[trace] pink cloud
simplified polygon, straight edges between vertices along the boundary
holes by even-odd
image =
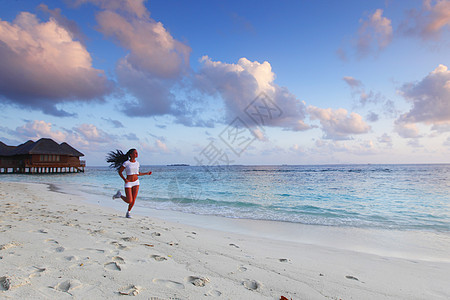
[[[439,0],[435,1],[429,0],[424,0],[422,8],[419,11],[415,10],[411,10],[408,15],[408,19],[401,24],[400,29],[408,34],[417,35],[425,39],[434,38],[438,37],[441,32],[446,28],[450,27],[450,1],[446,0]]]
[[[367,20],[361,21],[362,23],[358,31],[358,36],[356,44],[358,56],[364,56],[374,51],[379,51],[383,49],[391,43],[393,35],[393,31],[390,19],[382,16],[383,10],[378,8]]]
[[[58,109],[56,105],[68,101],[88,101],[101,98],[112,90],[112,84],[104,75],[103,71],[93,68],[90,54],[80,42],[75,40],[70,32],[58,24],[53,17],[47,22],[40,22],[35,15],[22,11],[12,23],[0,20],[0,81],[0,97],[2,96],[10,103],[41,110],[45,113],[62,116],[70,114]]]

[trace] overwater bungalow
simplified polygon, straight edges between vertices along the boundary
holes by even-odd
[[[79,158],[85,155],[65,142],[59,144],[51,139],[46,138],[42,138],[35,142],[30,140],[18,146],[9,146],[0,141],[0,174],[11,173],[25,173],[29,174],[52,173],[71,173],[84,172],[85,162]]]

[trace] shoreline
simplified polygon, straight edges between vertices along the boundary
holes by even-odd
[[[78,298],[114,298],[127,293],[146,300],[150,297],[188,299],[216,298],[225,299],[278,299],[282,296],[294,299],[344,299],[353,298],[376,299],[382,297],[388,299],[421,299],[425,298],[444,299],[450,297],[450,289],[447,285],[450,263],[443,260],[430,260],[369,253],[352,242],[359,236],[356,231],[350,231],[345,242],[346,248],[305,241],[305,235],[298,241],[286,240],[244,233],[273,229],[272,236],[280,233],[273,223],[251,220],[225,220],[234,224],[235,231],[209,229],[164,219],[159,216],[140,216],[138,209],[131,220],[125,218],[113,208],[98,205],[83,197],[49,190],[49,186],[42,184],[1,182],[0,190],[0,250],[0,295],[13,298],[49,299],[57,297]],[[323,227],[322,230],[309,232],[313,236],[325,234],[322,238],[329,241],[337,232]],[[448,249],[448,240],[436,240],[436,245]],[[424,238],[414,233],[403,241]],[[9,281],[9,289],[5,288],[5,281]],[[393,240],[387,246],[400,242]],[[385,240],[399,237],[393,235]]]

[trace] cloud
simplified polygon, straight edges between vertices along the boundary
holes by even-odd
[[[450,122],[445,123],[435,124],[434,124],[431,129],[431,130],[436,131],[439,133],[450,132]]]
[[[79,6],[86,3],[91,3],[96,5],[103,9],[115,11],[120,10],[125,12],[131,15],[136,17],[141,18],[149,17],[149,13],[146,8],[144,4],[145,0],[72,0],[73,6]]]
[[[121,59],[118,64],[116,69],[118,81],[123,88],[132,96],[130,100],[124,99],[124,105],[121,105],[121,110],[127,115],[131,117],[140,117],[170,114],[173,112],[172,104],[175,100],[175,97],[170,90],[173,83],[157,78],[135,68],[125,59]]]
[[[415,139],[411,139],[406,143],[410,146],[414,148],[422,148],[424,147],[420,142],[418,138],[413,138]]]
[[[160,140],[156,140],[156,142],[155,142],[158,149],[162,150],[164,152],[169,152],[168,148],[166,144]]]
[[[375,122],[379,120],[379,115],[373,112],[369,112],[366,118],[369,122]]]
[[[53,124],[42,120],[28,121],[25,125],[17,127],[15,130],[10,130],[9,134],[18,139],[22,144],[24,140],[32,140],[36,141],[42,138],[50,138],[59,143],[66,142],[77,148],[84,149],[91,151],[107,151],[107,148],[110,148],[112,144],[115,144],[115,137],[106,133],[92,124],[82,124],[77,127],[70,129],[63,128],[60,130],[56,130]]]
[[[344,76],[343,79],[351,88],[361,88],[363,85],[361,81],[349,76]]]
[[[307,110],[312,120],[319,120],[321,124],[325,135],[324,139],[341,140],[348,139],[354,134],[361,134],[369,132],[371,127],[365,123],[360,115],[356,113],[352,113],[348,114],[347,110],[341,109],[334,110],[330,108],[326,109],[322,109],[314,106],[308,106]]]
[[[163,24],[143,15],[141,18],[133,17],[125,17],[113,11],[107,10],[101,12],[97,15],[97,19],[99,26],[98,30],[107,36],[111,37],[115,40],[124,48],[130,51],[126,58],[127,62],[135,69],[155,76],[159,78],[175,78],[188,68],[190,51],[190,47],[174,39],[168,31],[164,28]]]
[[[69,19],[61,14],[61,9],[57,8],[53,10],[49,9],[47,5],[45,4],[41,4],[37,7],[40,9],[44,12],[51,16],[57,23],[60,26],[66,30],[72,35],[73,39],[76,39],[80,41],[84,44],[84,42],[86,39],[85,35],[84,35],[75,21]]]
[[[317,140],[315,143],[315,148],[309,150],[311,154],[320,154],[328,156],[332,155],[336,153],[345,153],[346,155],[350,154],[359,155],[370,155],[378,153],[375,148],[374,144],[371,140],[361,141],[354,143],[349,144],[345,142],[341,141],[335,141]]]
[[[399,122],[408,123],[417,123],[421,122],[427,124],[436,124],[448,122],[450,121],[450,72],[446,66],[441,64],[438,67],[419,82],[409,83],[405,84],[401,89],[401,93],[406,100],[413,103],[413,106],[410,111],[402,115],[398,120]]]
[[[120,121],[111,119],[112,118],[101,118],[111,124],[116,128],[124,128],[124,126]]]
[[[108,143],[114,139],[113,137],[104,131],[98,128],[94,125],[92,124],[88,124],[84,123],[74,129],[74,131],[78,133],[82,138],[89,142],[98,143]]]
[[[358,31],[358,35],[356,43],[356,48],[358,56],[362,57],[367,55],[372,52],[379,52],[391,43],[393,35],[393,31],[390,19],[382,16],[384,10],[378,9],[366,20],[361,20],[361,25]]]
[[[61,131],[56,131],[52,129],[52,124],[41,120],[37,120],[26,123],[25,125],[16,128],[16,134],[22,138],[28,140],[33,140],[35,141],[41,138],[50,138],[54,140],[59,143],[64,142],[67,138],[67,134]]]
[[[12,23],[0,20],[0,81],[0,97],[13,104],[34,109],[41,110],[45,113],[60,116],[68,116],[73,114],[57,108],[57,105],[71,101],[90,101],[96,99],[100,99],[105,95],[111,92],[113,84],[104,75],[103,71],[93,68],[90,54],[80,42],[75,40],[72,33],[58,23],[56,19],[52,17],[48,22],[40,22],[35,15],[22,11]]]
[[[380,94],[376,94],[372,91],[371,91],[367,93],[365,90],[363,83],[361,81],[349,76],[344,76],[343,79],[349,86],[351,88],[353,96],[356,96],[358,99],[358,105],[362,107],[369,103],[377,104],[381,101],[383,100]]]
[[[229,122],[239,116],[250,126],[275,126],[296,131],[306,130],[311,127],[303,122],[306,114],[305,104],[297,99],[287,88],[281,87],[274,83],[275,75],[269,62],[266,61],[262,63],[255,61],[253,62],[245,58],[241,58],[236,64],[231,64],[213,60],[207,56],[203,56],[201,60],[202,65],[195,77],[195,86],[203,92],[212,95],[218,95],[223,99],[226,110],[226,120]]]
[[[417,128],[416,124],[412,123],[405,122],[400,119],[395,122],[395,126],[394,129],[401,137],[406,138],[415,138],[420,137],[418,128]]]
[[[386,133],[385,132],[382,136],[378,137],[378,142],[386,145],[387,147],[392,148],[393,145],[392,138]]]
[[[188,111],[180,110],[172,91],[189,72],[189,59],[191,48],[173,37],[161,22],[156,21],[150,17],[150,12],[145,8],[144,1],[120,0],[77,0],[74,5],[80,5],[86,3],[92,3],[103,9],[96,16],[99,32],[112,39],[123,48],[127,50],[128,54],[119,60],[116,67],[117,79],[120,87],[124,92],[124,103],[121,107],[123,112],[130,117],[136,116],[140,117],[162,115],[182,116],[190,113]]]
[[[444,141],[443,145],[449,147],[450,149],[450,137],[449,137]]]
[[[450,1],[446,0],[439,0],[435,1],[429,0],[424,0],[422,8],[419,11],[415,10],[409,10],[407,19],[400,25],[400,30],[407,34],[419,36],[423,39],[438,38],[441,32],[446,28],[450,28]]]
[[[163,152],[164,153],[168,153],[170,152],[166,144],[160,140],[157,139],[152,145],[141,140],[142,141],[139,141],[140,148],[148,152],[159,153]]]

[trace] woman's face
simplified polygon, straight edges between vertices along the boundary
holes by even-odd
[[[130,155],[131,158],[137,158],[138,157],[138,153],[137,150],[134,150]]]

